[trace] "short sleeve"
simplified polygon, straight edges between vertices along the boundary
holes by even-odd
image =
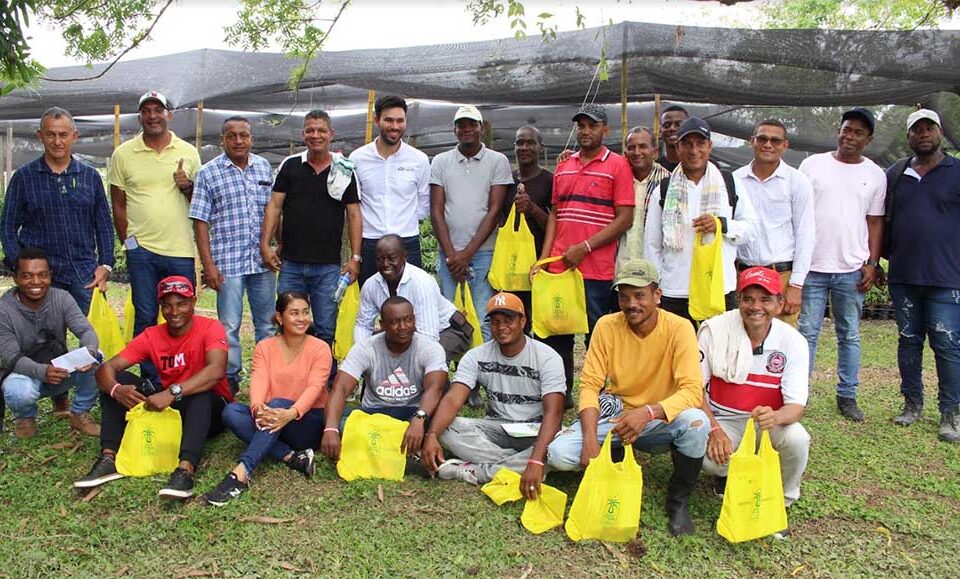
[[[712,336],[709,325],[702,325],[698,334],[698,342],[700,354],[700,364],[703,381],[705,385],[709,382],[712,376],[712,371],[709,362],[709,357],[708,353],[711,346]]]
[[[210,319],[210,321],[204,335],[204,351],[207,352],[214,350],[220,350],[227,351],[228,349],[225,330],[222,324],[217,320]]]
[[[444,186],[444,157],[442,154],[434,157],[434,158],[430,166],[430,184],[433,185]]]
[[[126,185],[123,167],[122,154],[121,149],[118,148],[110,158],[107,179],[108,183],[121,189],[126,189]]]
[[[505,155],[498,153],[498,160],[495,169],[492,185],[514,185],[514,181],[509,161]]]
[[[633,173],[627,160],[617,155],[614,173],[613,200],[615,206],[635,206],[636,202],[636,196],[633,187]]]
[[[213,185],[210,170],[201,169],[197,175],[194,185],[194,191],[191,200],[189,211],[189,218],[205,222],[209,222],[212,209]]]
[[[789,349],[787,353],[787,364],[781,379],[781,390],[784,404],[792,404],[807,405],[809,393],[809,347],[807,341],[797,332],[791,328],[786,328],[790,330],[791,337]]]
[[[545,396],[552,393],[566,393],[566,378],[562,360],[560,356],[548,346],[539,342],[540,356],[543,361],[542,367],[540,369],[540,380],[541,396]]]
[[[131,364],[135,364],[143,361],[150,360],[150,346],[149,331],[144,331],[133,339],[118,355]]]
[[[877,167],[875,173],[875,183],[872,199],[867,214],[870,216],[881,216],[885,215],[886,181],[887,177],[883,170]]]
[[[365,372],[369,370],[372,364],[371,356],[373,348],[372,340],[376,339],[376,335],[360,342],[355,343],[348,353],[346,357],[339,367],[339,370],[349,375],[359,382]]]
[[[445,353],[442,346],[437,342],[429,340],[424,340],[421,342],[421,349],[420,356],[423,368],[423,375],[438,371],[448,372],[448,369]]]
[[[482,346],[469,350],[463,357],[458,365],[454,382],[463,384],[471,390],[476,389],[479,370],[478,358],[479,356],[479,351]]]
[[[190,150],[192,154],[186,159],[186,172],[191,180],[195,178],[202,166],[202,164],[198,150],[193,146],[188,144]]]
[[[290,190],[290,162],[297,160],[294,158],[290,158],[283,163],[274,181],[273,190],[280,193],[288,193]]]
[[[351,175],[351,181],[344,193],[341,199],[341,203],[344,205],[351,204],[355,204],[360,202],[358,191],[356,172]]]

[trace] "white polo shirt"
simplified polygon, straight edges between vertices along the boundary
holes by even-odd
[[[377,150],[378,139],[355,150],[348,158],[356,164],[355,171],[361,191],[361,208],[363,237],[367,239],[379,239],[389,233],[405,237],[419,236],[419,221],[429,216],[430,204],[430,164],[426,154],[401,141],[399,150],[385,159]]]

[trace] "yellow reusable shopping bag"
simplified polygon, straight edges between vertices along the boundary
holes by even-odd
[[[88,319],[97,335],[100,349],[108,360],[120,352],[125,346],[118,319],[115,312],[106,300],[105,295],[100,289],[95,287],[93,292]]]
[[[779,454],[772,446],[768,432],[762,432],[759,451],[755,453],[756,439],[754,422],[752,418],[747,423],[743,438],[737,450],[730,458],[727,480],[720,516],[717,522],[717,532],[729,541],[735,543],[751,540],[770,535],[788,527],[784,498]]]
[[[725,301],[722,244],[721,224],[719,218],[714,216],[716,231],[712,242],[705,245],[701,244],[702,236],[699,232],[695,234],[690,276],[688,310],[694,320],[701,321],[725,312]]]
[[[336,360],[341,361],[345,359],[354,342],[353,338],[354,328],[359,311],[360,301],[360,291],[359,284],[354,280],[347,288],[339,305],[333,349],[333,355]]]
[[[179,463],[179,455],[182,432],[182,423],[179,411],[169,407],[159,412],[145,410],[143,402],[126,412],[127,422],[121,444],[116,457],[116,467],[118,472],[126,476],[143,477],[158,474],[167,474],[176,469]]]
[[[549,485],[541,484],[541,493],[535,501],[528,500],[521,516],[521,522],[525,529],[534,534],[539,534],[553,529],[562,525],[567,501],[567,494]]]
[[[124,323],[122,338],[123,338],[124,344],[128,344],[134,337],[135,318],[135,310],[132,299],[132,288],[128,292],[123,311]]]
[[[521,475],[518,473],[507,468],[500,468],[492,480],[481,487],[481,491],[491,499],[496,505],[500,506],[508,502],[520,500],[523,496],[520,490],[520,485]]]
[[[337,464],[337,471],[340,477],[348,481],[371,478],[402,481],[406,465],[406,457],[401,451],[401,445],[408,423],[383,414],[368,414],[360,410],[354,410],[348,417],[344,427],[340,459]]]
[[[518,227],[514,226],[517,219],[516,204],[511,207],[506,223],[499,228],[493,252],[491,265],[488,275],[488,281],[492,287],[504,291],[531,291],[529,271],[537,259],[535,240],[528,226],[525,215],[520,212]]]
[[[627,542],[636,537],[639,529],[642,488],[642,474],[640,466],[636,463],[632,449],[627,447],[623,462],[613,463],[611,456],[611,443],[613,436],[612,430],[607,436],[599,454],[587,467],[572,504],[565,528],[567,535],[574,541],[589,539],[616,542]]]
[[[483,339],[480,322],[473,302],[469,284],[465,282],[460,282],[457,287],[454,299],[454,305],[465,317],[474,330],[471,340],[471,348],[476,347],[483,344]]]
[[[554,274],[542,269],[533,276],[531,305],[532,315],[532,329],[537,336],[543,338],[555,335],[584,334],[588,331],[585,288],[582,275],[577,268],[571,268],[560,274]],[[544,265],[561,260],[563,256],[556,256],[536,262],[536,265]]]

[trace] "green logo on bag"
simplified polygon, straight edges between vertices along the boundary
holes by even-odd
[[[607,507],[603,517],[605,523],[610,524],[614,523],[617,519],[617,515],[620,507],[620,503],[619,499],[615,497],[607,498]]]
[[[760,520],[760,509],[761,505],[762,495],[760,490],[756,490],[754,493],[754,502],[752,511],[750,516],[752,520]]]
[[[154,438],[155,433],[151,428],[146,428],[141,431],[141,453],[143,454],[152,456],[156,454],[156,450]]]
[[[369,432],[368,436],[370,451],[371,455],[375,456],[379,456],[380,450],[378,443],[380,436],[379,432]]]
[[[559,319],[564,318],[563,311],[563,305],[564,301],[562,296],[558,295],[553,297],[553,317]]]

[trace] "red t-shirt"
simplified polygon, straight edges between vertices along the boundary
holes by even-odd
[[[219,320],[194,315],[191,329],[184,336],[174,337],[169,333],[166,324],[149,327],[131,341],[120,354],[124,359],[133,364],[149,360],[156,366],[164,389],[174,384],[182,382],[200,371],[206,364],[206,353],[211,350],[228,350],[225,331]],[[233,400],[225,375],[213,387],[212,391],[229,402]]]
[[[569,246],[581,243],[609,225],[615,219],[615,206],[634,206],[633,174],[628,160],[604,147],[601,154],[583,166],[578,152],[556,167],[554,178],[552,204],[557,210],[556,235],[550,256],[562,255]],[[596,248],[583,259],[578,268],[585,279],[596,280],[613,280],[617,240],[600,248]],[[562,261],[548,265],[549,271],[557,273],[563,270]]]

